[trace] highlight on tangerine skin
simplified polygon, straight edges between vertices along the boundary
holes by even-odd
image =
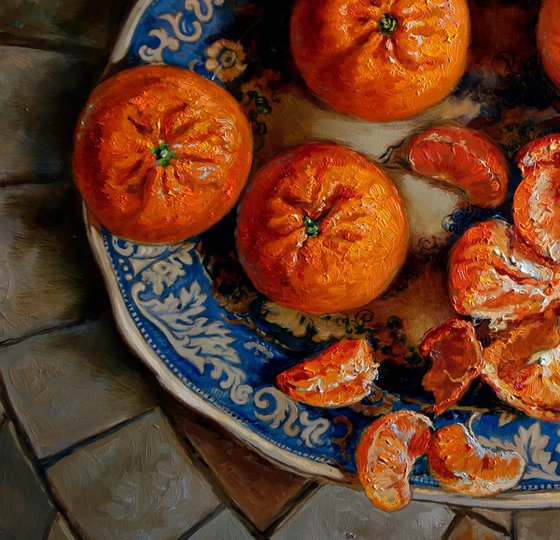
[[[537,44],[542,64],[547,74],[556,87],[560,89],[560,5],[557,0],[543,0],[541,5],[537,28]]]
[[[543,313],[509,326],[506,330],[497,333],[494,340],[484,351],[484,364],[482,372],[482,379],[491,386],[502,401],[532,417],[547,421],[560,422],[560,332],[557,314],[552,310]]]
[[[412,496],[408,478],[416,460],[427,452],[430,440],[432,424],[428,417],[411,411],[398,411],[383,416],[373,422],[363,433],[356,452],[356,463],[359,479],[368,497],[376,508],[389,512],[400,510],[410,503]]]
[[[466,69],[467,51],[470,40],[470,17],[466,0],[449,0],[442,2],[407,0],[385,0],[378,2],[363,0],[296,0],[291,19],[291,49],[296,64],[309,89],[320,99],[337,111],[371,121],[391,121],[407,118],[423,112],[443,99],[454,89]]]
[[[509,180],[509,170],[508,163],[501,149],[492,141],[481,133],[465,127],[451,126],[441,126],[426,129],[411,140],[407,153],[407,158],[413,170],[422,176],[460,188],[465,192],[470,203],[483,208],[493,208],[501,205],[506,200]]]
[[[408,245],[408,225],[405,207],[394,183],[378,165],[353,150],[333,144],[313,143],[291,149],[273,158],[256,173],[239,207],[236,234],[237,250],[241,264],[255,287],[273,301],[290,308],[306,312],[329,313],[361,307],[380,295],[388,288],[404,263]]]
[[[113,234],[142,243],[166,243],[182,240],[202,232],[221,219],[235,204],[248,178],[252,159],[252,135],[248,121],[234,97],[217,85],[183,68],[157,65],[128,69],[105,81],[93,91],[79,119],[74,140],[73,165],[75,182],[91,214]]]
[[[277,385],[280,390],[295,400],[317,407],[337,407],[348,406],[358,402],[370,394],[373,382],[377,377],[378,364],[373,360],[373,354],[371,348],[365,338],[355,340],[343,340],[328,347],[321,353],[277,375]]]
[[[558,302],[560,287],[558,268],[548,262],[523,243],[518,233],[513,226],[500,219],[493,219],[478,224],[468,229],[452,248],[448,262],[448,288],[453,307],[459,314],[468,315],[477,319],[486,319],[496,323],[519,320],[544,311]]]
[[[476,336],[474,327],[471,322],[458,318],[452,318],[427,332],[422,341],[420,348],[420,354],[429,357],[432,362],[432,366],[423,379],[423,387],[434,394],[435,402],[433,409],[436,415],[440,414],[459,401],[468,389],[472,381],[480,374],[483,364],[482,347]]]
[[[474,497],[490,497],[515,487],[521,479],[526,467],[526,462],[520,454],[512,451],[502,451],[496,452],[482,447],[463,424],[449,424],[439,429],[432,435],[427,452],[428,460],[431,474],[446,491]]]

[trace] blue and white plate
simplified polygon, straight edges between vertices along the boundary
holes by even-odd
[[[245,279],[233,252],[234,213],[201,237],[173,245],[143,246],[120,239],[88,222],[89,239],[109,289],[117,322],[129,345],[176,398],[214,419],[243,440],[281,464],[305,474],[351,483],[355,480],[354,450],[363,428],[378,415],[400,409],[423,410],[431,397],[421,389],[422,359],[416,347],[424,331],[452,315],[445,291],[445,253],[467,226],[494,214],[468,207],[457,194],[434,187],[401,168],[396,150],[407,135],[433,123],[455,120],[483,127],[497,137],[510,158],[523,142],[554,129],[549,122],[548,104],[530,103],[531,96],[542,95],[542,78],[529,63],[518,73],[510,73],[500,63],[500,74],[485,66],[472,68],[451,97],[415,120],[379,125],[336,114],[309,96],[292,67],[286,38],[291,2],[255,0],[140,0],[132,11],[115,48],[107,73],[150,62],[184,66],[228,88],[245,107],[255,132],[256,166],[288,146],[319,139],[346,144],[385,164],[406,200],[412,231],[412,251],[406,269],[388,295],[357,312],[316,317],[278,307],[257,293]],[[415,498],[497,507],[551,506],[560,502],[560,425],[529,418],[502,405],[488,388],[478,382],[458,406],[435,420],[436,426],[458,421],[469,423],[481,442],[489,447],[515,450],[525,457],[529,466],[517,490],[492,499],[475,501],[442,492],[430,476],[425,459],[416,464],[412,477]],[[378,389],[357,406],[325,411],[295,403],[274,387],[275,375],[336,339],[348,336],[367,336],[383,361]],[[513,83],[523,85],[527,103],[515,92],[505,92]],[[509,220],[510,208],[507,203],[497,213]]]

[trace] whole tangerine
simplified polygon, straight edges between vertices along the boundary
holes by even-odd
[[[404,205],[395,185],[379,166],[353,150],[333,144],[313,143],[291,149],[272,159],[256,173],[239,207],[236,239],[239,258],[251,281],[258,290],[280,305],[306,312],[329,313],[360,307],[377,297],[390,285],[404,262],[408,244],[408,224]]]
[[[556,87],[560,89],[560,3],[556,0],[543,0],[540,9],[537,30],[537,44],[542,64],[548,76]]]
[[[371,121],[387,121],[403,119],[420,113],[441,101],[455,88],[466,68],[467,54],[470,38],[470,19],[466,0],[446,0],[442,2],[431,0],[297,0],[291,17],[291,47],[295,62],[310,90],[320,99],[337,111]]]
[[[217,85],[183,68],[155,65],[126,70],[105,81],[94,90],[81,114],[75,135],[73,158],[74,179],[91,214],[113,234],[142,243],[164,243],[182,240],[202,232],[221,219],[235,204],[247,180],[252,160],[252,137],[248,121],[233,96]]]

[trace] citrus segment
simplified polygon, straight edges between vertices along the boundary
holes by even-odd
[[[462,424],[450,424],[436,431],[432,436],[427,453],[430,470],[432,475],[443,489],[450,492],[475,497],[489,497],[515,487],[522,477],[527,463],[518,453],[502,451],[496,452],[483,448]]]
[[[347,406],[360,401],[370,393],[373,382],[377,377],[378,364],[374,362],[371,349],[366,340],[344,340],[330,346],[320,354],[292,367],[277,376],[277,385],[279,389],[295,400],[314,406],[323,407],[336,407]]]
[[[493,388],[500,399],[530,416],[549,421],[560,421],[560,333],[557,314],[550,310],[545,313],[525,320],[499,333],[493,343],[484,350],[484,366],[482,372],[482,379]]]
[[[423,176],[458,187],[465,191],[471,203],[484,208],[492,208],[501,205],[505,200],[507,195],[509,175],[507,160],[500,149],[489,139],[476,131],[462,127],[445,126],[427,129],[412,139],[407,154],[408,160],[413,170]]]
[[[482,368],[482,347],[476,336],[472,323],[458,318],[453,318],[428,332],[423,339],[420,349],[421,354],[429,357],[433,364],[423,380],[423,387],[434,394],[435,402],[433,409],[436,414],[440,414],[453,405],[464,395],[473,379],[478,376]]]
[[[357,447],[356,462],[359,479],[373,505],[384,511],[396,511],[407,505],[411,499],[411,493],[408,477],[416,460],[426,452],[430,439],[432,423],[426,416],[408,411],[400,411],[385,415],[374,422],[365,430]]]

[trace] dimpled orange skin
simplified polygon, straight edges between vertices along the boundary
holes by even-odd
[[[81,116],[76,130],[73,157],[74,179],[91,214],[113,234],[142,243],[164,243],[182,240],[204,231],[223,217],[235,204],[247,180],[252,160],[252,137],[248,121],[233,97],[217,85],[185,69],[155,65],[129,69],[105,81],[93,91]]]
[[[557,133],[534,141],[519,152],[517,159],[523,178],[514,195],[513,208],[513,216],[514,222],[520,234],[528,245],[539,254],[556,263],[560,262],[560,138]]]
[[[484,350],[484,365],[482,373],[483,380],[493,388],[500,399],[530,416],[547,421],[560,421],[560,331],[558,325],[558,318],[554,311],[550,310],[545,313],[524,320],[499,333],[493,343]]]
[[[412,139],[408,150],[407,157],[412,169],[420,175],[456,186],[465,191],[471,203],[484,208],[493,208],[502,204],[507,196],[509,177],[508,163],[501,150],[488,138],[474,130],[464,127],[442,126],[427,129]]]
[[[295,62],[310,90],[335,110],[370,121],[389,121],[403,119],[420,113],[439,102],[451,92],[465,71],[471,24],[466,0],[332,0],[298,0],[294,7],[291,22],[291,47]]]
[[[432,475],[443,489],[450,492],[475,497],[489,497],[515,487],[522,478],[526,465],[525,461],[522,456],[515,452],[506,451],[494,452],[481,446],[466,429],[462,424],[450,424],[439,429],[432,436],[427,453],[430,470]]]
[[[498,322],[519,320],[531,315],[545,311],[548,307],[557,304],[560,292],[559,270],[537,254],[524,243],[513,226],[499,219],[494,219],[475,225],[468,229],[452,248],[448,263],[448,283],[449,293],[454,309],[460,314]]]
[[[386,415],[373,422],[363,433],[356,451],[356,463],[359,479],[368,497],[376,508],[389,512],[396,511],[406,506],[411,500],[411,492],[408,477],[416,460],[426,452],[430,441],[432,423],[426,416],[408,411],[398,411]]]
[[[329,313],[360,307],[377,297],[390,285],[405,260],[408,243],[408,224],[404,205],[394,184],[379,166],[352,150],[332,144],[314,143],[293,148],[272,159],[256,173],[240,205],[236,234],[237,249],[240,261],[255,287],[273,301],[290,308],[306,312]]]
[[[456,318],[452,318],[426,333],[423,339],[420,349],[421,354],[429,356],[433,365],[423,379],[423,387],[434,394],[435,402],[433,409],[435,413],[439,415],[457,402],[465,393],[474,379],[479,375],[482,368],[482,347],[476,336],[474,327],[471,322]]]
[[[546,72],[556,87],[560,89],[560,3],[556,0],[543,0],[540,10],[537,31],[537,44],[543,66]]]
[[[373,382],[376,378],[378,365],[373,359],[371,348],[365,339],[358,340],[344,340],[331,345],[320,354],[292,367],[277,376],[277,385],[280,390],[296,400],[313,406],[324,407],[338,407],[347,406],[360,401],[370,393]]]

